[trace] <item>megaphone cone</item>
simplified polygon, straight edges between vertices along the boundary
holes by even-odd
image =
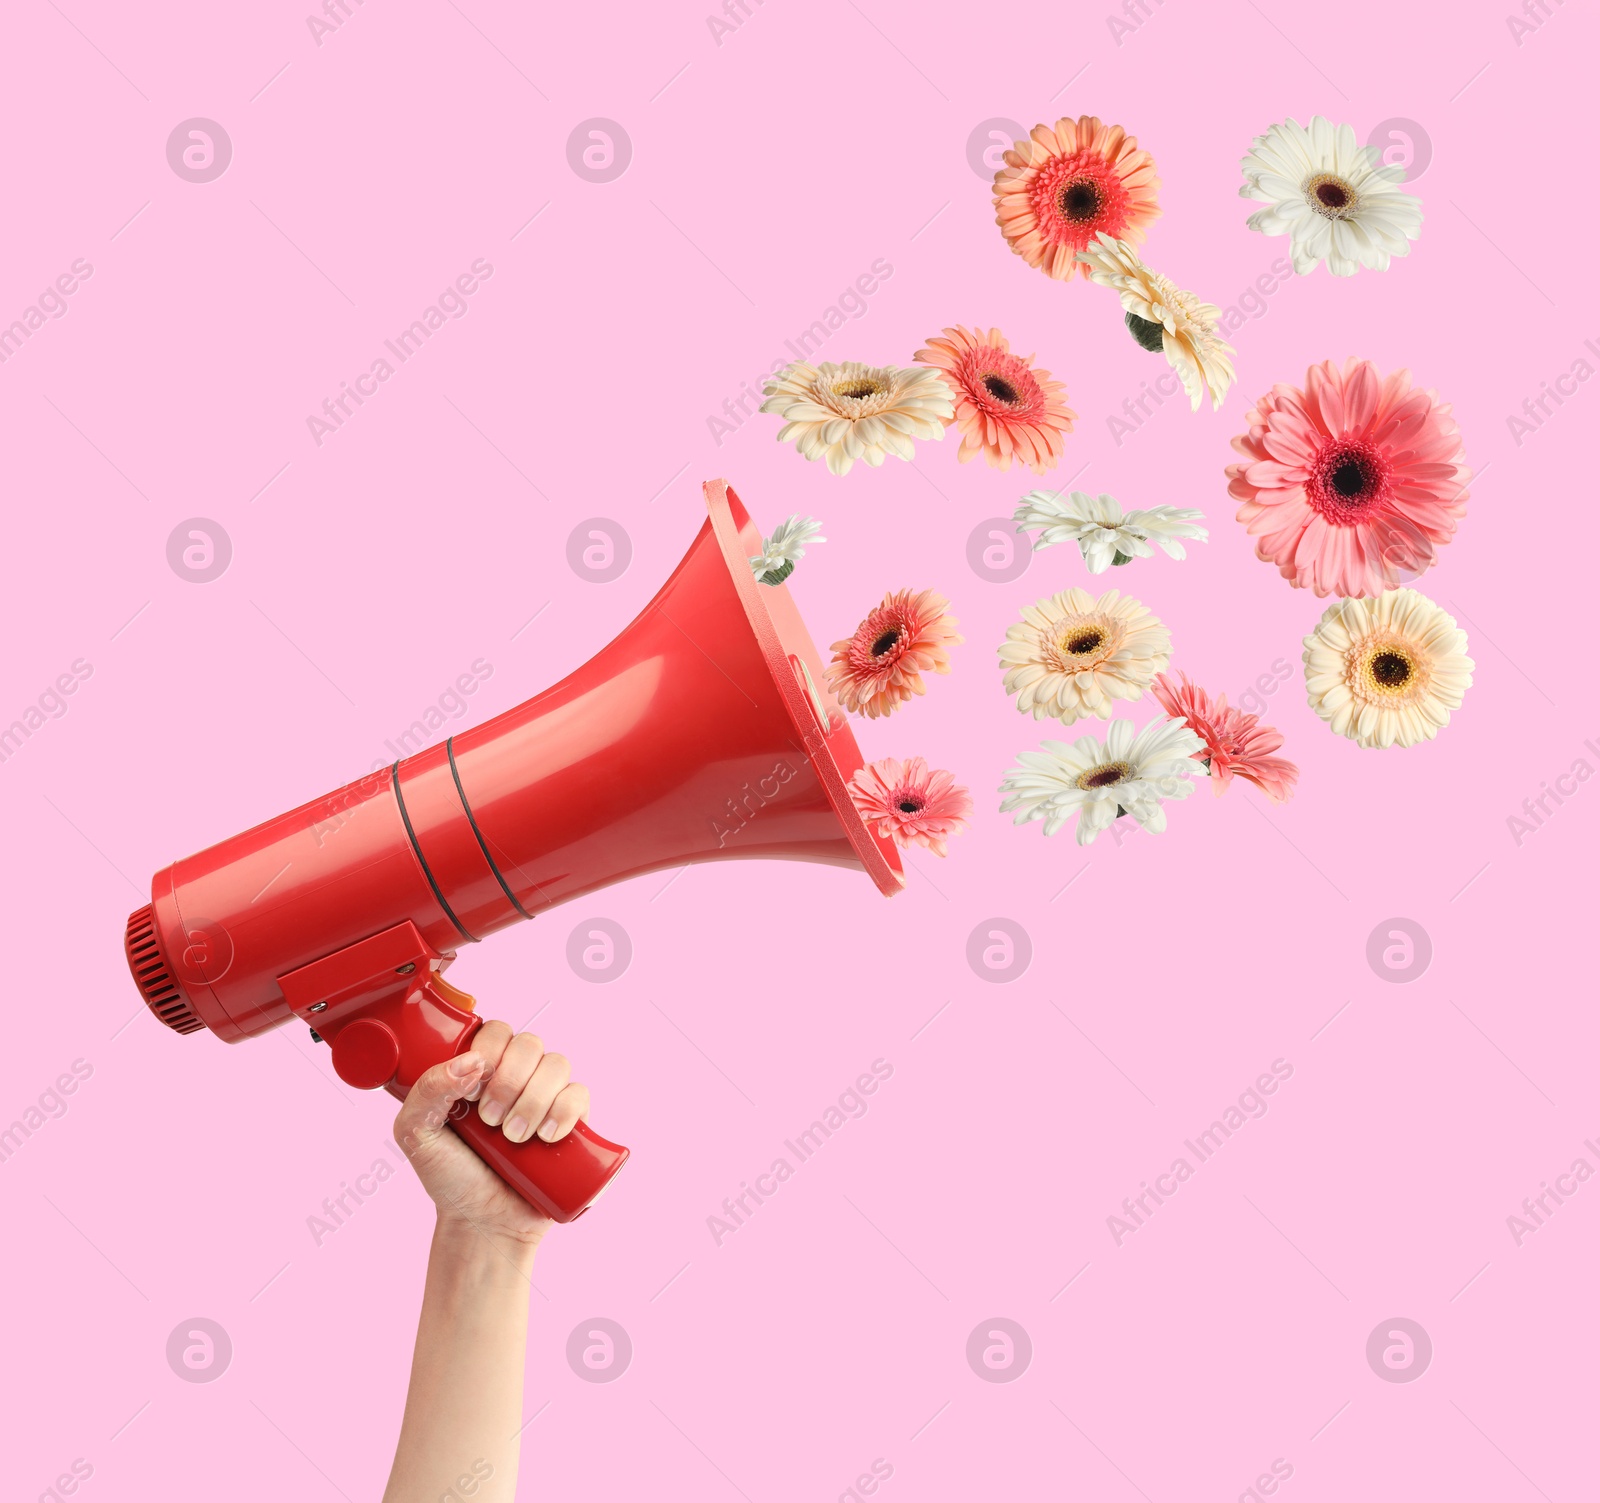
[[[151,904],[129,917],[125,946],[134,978],[156,1016],[181,1033],[204,1027],[233,1042],[301,1016],[332,1046],[336,1070],[350,1084],[403,1094],[426,1068],[467,1048],[479,1024],[469,998],[438,977],[460,947],[609,883],[662,868],[725,858],[795,859],[861,868],[889,895],[905,885],[897,850],[859,818],[847,790],[862,753],[824,682],[822,661],[785,586],[758,583],[749,565],[762,539],[736,494],[721,479],[705,484],[709,517],[681,563],[643,611],[614,641],[562,682],[486,723],[167,868],[153,879]],[[586,1130],[559,1144],[510,1144],[471,1113],[456,1128],[521,1194],[561,1221],[582,1213],[628,1154]]]
[[[856,741],[823,684],[823,665],[786,587],[757,583],[749,564],[762,539],[735,493],[718,480],[705,486],[710,516],[682,562],[644,610],[613,642],[561,683],[432,754],[442,769],[447,749],[493,866],[506,880],[512,900],[529,913],[629,876],[665,867],[728,857],[773,857],[863,867],[885,893],[898,891],[904,880],[896,848],[861,821],[845,785],[863,761]],[[518,916],[504,912],[508,893],[482,890],[480,906],[461,920],[491,929]],[[409,796],[410,776],[402,763],[401,790]]]

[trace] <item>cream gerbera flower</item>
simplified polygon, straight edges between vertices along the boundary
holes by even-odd
[[[1165,829],[1164,801],[1187,799],[1204,767],[1195,758],[1205,752],[1205,742],[1181,720],[1158,716],[1136,734],[1130,721],[1116,720],[1109,727],[1104,741],[1087,734],[1069,744],[1046,740],[1040,752],[1019,753],[1020,767],[1009,770],[999,790],[1007,796],[999,806],[1002,813],[1017,811],[1015,824],[1044,820],[1046,837],[1055,834],[1071,815],[1077,814],[1075,839],[1085,846],[1124,812],[1146,830],[1156,834]]]
[[[1179,539],[1208,540],[1208,530],[1193,523],[1204,515],[1198,510],[1165,505],[1126,513],[1109,494],[1092,495],[1072,491],[1065,500],[1052,492],[1036,491],[1022,497],[1013,516],[1019,533],[1042,528],[1032,547],[1036,551],[1066,541],[1077,541],[1091,575],[1102,573],[1113,565],[1124,565],[1136,557],[1152,556],[1152,542],[1180,561],[1187,555]]]
[[[1409,746],[1435,737],[1461,703],[1475,666],[1466,653],[1467,639],[1452,617],[1420,593],[1407,587],[1365,599],[1345,599],[1331,605],[1303,646],[1309,704],[1335,731],[1365,747]]]
[[[824,458],[831,473],[846,474],[858,458],[877,468],[890,453],[904,460],[913,459],[913,439],[940,440],[955,411],[950,390],[938,372],[922,368],[873,367],[857,362],[811,364],[796,361],[765,385],[761,411],[778,414],[786,420],[777,437],[780,442],[793,439],[800,453],[809,460]]]
[[[1129,244],[1102,232],[1077,258],[1089,267],[1090,280],[1118,291],[1128,327],[1143,349],[1163,352],[1190,397],[1192,410],[1197,410],[1208,391],[1215,410],[1236,377],[1229,356],[1235,351],[1217,333],[1222,310],[1183,290],[1144,264]]]
[[[1109,718],[1115,700],[1137,700],[1169,664],[1171,648],[1169,630],[1138,601],[1112,589],[1097,599],[1084,590],[1073,588],[1023,608],[1021,620],[1007,629],[1007,638],[998,651],[1006,692],[1016,694],[1018,710],[1037,719],[1053,716],[1068,724],[1084,716]]]
[[[828,541],[820,535],[820,523],[813,518],[793,515],[781,522],[771,536],[763,539],[760,553],[749,560],[755,578],[762,583],[774,586],[780,584],[789,577],[798,561],[805,556],[807,544]]]
[[[1325,259],[1333,276],[1350,276],[1362,269],[1387,270],[1392,257],[1404,257],[1419,234],[1422,217],[1420,200],[1395,186],[1405,177],[1403,165],[1381,166],[1378,147],[1358,145],[1353,128],[1316,116],[1305,129],[1292,118],[1259,136],[1241,163],[1245,179],[1239,195],[1269,205],[1248,217],[1248,228],[1270,235],[1289,234],[1295,271],[1306,275]]]

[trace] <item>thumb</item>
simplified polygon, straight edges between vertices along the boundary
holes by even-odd
[[[449,1118],[460,1115],[466,1098],[481,1082],[487,1061],[476,1051],[469,1052],[438,1064],[420,1076],[409,1092],[394,1122],[394,1140],[409,1159],[428,1152],[446,1128]]]

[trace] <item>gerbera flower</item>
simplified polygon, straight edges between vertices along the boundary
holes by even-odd
[[[948,390],[931,372],[915,368],[873,367],[857,362],[813,366],[803,361],[792,363],[763,387],[768,399],[759,410],[784,416],[786,423],[777,436],[780,443],[792,439],[807,460],[825,459],[832,474],[844,475],[858,458],[877,468],[889,453],[908,461],[914,454],[913,438],[940,440],[954,410]]]
[[[879,836],[893,839],[897,846],[919,845],[942,857],[947,855],[945,840],[962,831],[974,807],[968,790],[955,784],[952,774],[945,770],[930,770],[922,757],[915,757],[903,764],[895,758],[881,759],[857,770],[849,787],[851,799],[865,822],[876,825]]]
[[[1044,820],[1046,837],[1055,834],[1071,815],[1077,813],[1076,842],[1087,845],[1124,812],[1146,830],[1156,834],[1165,829],[1164,801],[1186,799],[1193,790],[1193,779],[1201,770],[1195,757],[1205,751],[1201,739],[1181,721],[1158,716],[1135,735],[1131,721],[1119,720],[1109,725],[1104,742],[1089,734],[1070,743],[1044,741],[1039,752],[1019,753],[1020,767],[1010,769],[1001,785],[1001,813],[1017,811],[1015,824]]]
[[[1295,764],[1272,755],[1283,745],[1283,737],[1276,729],[1259,725],[1259,716],[1228,706],[1226,694],[1213,699],[1181,672],[1176,683],[1162,673],[1152,683],[1153,696],[1169,715],[1182,721],[1206,743],[1202,752],[1216,795],[1223,794],[1235,774],[1256,785],[1274,802],[1283,803],[1291,797],[1300,772]]]
[[[1072,430],[1076,414],[1065,405],[1066,388],[1047,371],[1033,369],[1032,359],[1011,355],[1008,341],[998,329],[968,331],[964,326],[943,329],[944,338],[930,338],[914,359],[936,368],[954,398],[954,420],[963,435],[957,458],[964,462],[982,452],[990,466],[1009,471],[1013,456],[1039,474],[1060,462],[1064,435]]]
[[[935,591],[907,589],[888,593],[881,604],[869,613],[850,638],[832,644],[833,659],[826,672],[827,683],[844,709],[872,718],[884,717],[914,696],[925,693],[922,672],[949,673],[948,647],[965,641],[955,630],[956,619],[944,614],[949,602]]]
[[[1275,565],[1295,587],[1311,587],[1317,595],[1371,596],[1414,577],[1436,563],[1436,548],[1450,541],[1467,506],[1469,473],[1456,421],[1434,391],[1414,389],[1405,369],[1381,378],[1371,362],[1351,358],[1340,371],[1331,361],[1308,369],[1305,392],[1280,382],[1245,415],[1249,431],[1232,439],[1232,445],[1248,462],[1227,467],[1230,494],[1243,503],[1237,517],[1257,539],[1256,556]]]
[[[1229,357],[1235,351],[1217,333],[1222,310],[1175,286],[1170,280],[1146,266],[1128,243],[1101,232],[1078,257],[1094,282],[1117,290],[1130,331],[1144,350],[1163,352],[1190,397],[1192,410],[1197,410],[1207,392],[1216,410],[1236,376]]]
[[[1013,516],[1018,532],[1043,529],[1032,544],[1035,551],[1070,540],[1078,543],[1091,575],[1105,572],[1112,565],[1124,565],[1133,558],[1152,556],[1151,541],[1178,561],[1187,556],[1179,538],[1207,541],[1208,532],[1191,521],[1204,515],[1198,510],[1166,506],[1124,513],[1113,497],[1072,491],[1065,500],[1051,492],[1035,491],[1022,497]]]
[[[1313,633],[1304,639],[1304,658],[1309,704],[1335,731],[1365,747],[1407,746],[1434,738],[1460,705],[1476,665],[1466,654],[1466,636],[1452,617],[1416,590],[1400,589],[1369,600],[1343,600],[1329,607]]]
[[[1038,719],[1053,715],[1067,725],[1084,716],[1108,718],[1115,700],[1137,700],[1168,665],[1171,647],[1168,630],[1140,602],[1113,589],[1097,598],[1077,587],[1023,608],[1021,621],[1009,627],[999,653],[1006,691],[1017,695],[1017,709]]]
[[[1255,138],[1252,150],[1241,160],[1245,179],[1239,195],[1270,205],[1248,217],[1248,228],[1272,235],[1290,234],[1294,269],[1304,276],[1326,258],[1330,272],[1337,276],[1353,275],[1361,269],[1387,270],[1391,257],[1407,255],[1421,228],[1421,201],[1395,186],[1405,177],[1403,165],[1382,166],[1378,147],[1359,145],[1349,124],[1335,126],[1319,115],[1304,129],[1292,118]]]
[[[754,575],[759,582],[773,586],[780,584],[793,572],[795,565],[805,554],[807,544],[827,541],[819,535],[821,523],[812,518],[793,515],[778,525],[771,536],[763,539],[760,553],[749,560]]]
[[[1041,124],[1004,154],[1005,163],[993,182],[996,221],[1014,252],[1055,279],[1065,280],[1088,271],[1077,262],[1077,255],[1099,231],[1137,243],[1145,238],[1144,226],[1161,214],[1155,197],[1159,184],[1153,159],[1119,126],[1107,126],[1094,116],[1083,116],[1078,120],[1060,119],[1053,129]]]

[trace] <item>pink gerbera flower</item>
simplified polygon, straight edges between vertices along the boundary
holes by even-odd
[[[1220,797],[1235,774],[1257,785],[1273,802],[1282,803],[1291,797],[1300,772],[1295,764],[1272,754],[1283,745],[1283,737],[1276,729],[1259,725],[1259,717],[1229,706],[1225,694],[1213,701],[1206,691],[1191,682],[1186,674],[1180,673],[1176,684],[1165,674],[1157,675],[1152,684],[1152,694],[1169,716],[1182,721],[1205,742],[1205,750],[1195,756],[1207,761],[1215,793]]]
[[[1064,447],[1063,436],[1071,431],[1077,414],[1065,405],[1066,388],[1047,371],[1034,369],[1031,356],[1025,359],[1011,353],[1008,340],[998,329],[968,331],[964,326],[943,329],[944,338],[930,338],[914,359],[940,370],[954,397],[954,422],[963,434],[957,458],[964,462],[982,452],[990,466],[1007,471],[1014,457],[1039,474],[1058,464]]]
[[[996,221],[1014,252],[1056,280],[1090,273],[1076,258],[1101,232],[1134,245],[1145,240],[1144,225],[1160,215],[1156,195],[1159,184],[1153,159],[1118,125],[1107,126],[1094,116],[1060,119],[1053,129],[1041,124],[1008,151],[993,184]]]
[[[943,858],[947,853],[945,840],[963,830],[974,805],[967,789],[956,785],[949,770],[930,770],[924,759],[916,756],[903,764],[895,758],[884,758],[858,769],[849,787],[857,811],[868,825],[876,824],[879,836],[893,839],[897,846],[920,845]]]
[[[904,590],[887,594],[881,604],[869,613],[850,638],[831,644],[834,658],[826,671],[826,680],[843,708],[871,718],[885,717],[913,696],[925,693],[922,672],[949,673],[948,647],[965,641],[954,629],[958,622],[944,613],[949,602],[937,592]]]
[[[1304,392],[1280,382],[1247,413],[1248,432],[1231,441],[1248,462],[1227,466],[1230,494],[1243,503],[1237,515],[1256,539],[1257,557],[1275,564],[1294,587],[1311,587],[1317,596],[1373,597],[1416,577],[1436,562],[1436,549],[1449,541],[1466,510],[1468,471],[1457,424],[1436,393],[1413,388],[1405,369],[1381,378],[1371,362],[1350,358],[1341,372],[1331,361],[1309,368]]]

